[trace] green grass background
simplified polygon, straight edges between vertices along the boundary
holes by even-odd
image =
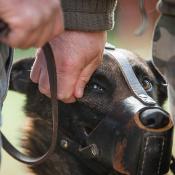
[[[20,148],[20,144],[19,141],[22,134],[22,128],[25,123],[25,118],[22,107],[24,103],[25,99],[25,96],[21,94],[15,92],[9,91],[3,107],[2,115],[3,117],[3,125],[2,130],[3,132],[12,143],[18,148]],[[28,173],[26,167],[26,166],[21,163],[20,163],[9,156],[3,150],[2,155],[2,160],[1,164],[0,175],[27,175]],[[34,49],[29,49],[27,50],[16,50],[15,53],[15,60],[25,57],[29,56],[33,56],[35,51]],[[115,40],[113,35],[109,35],[109,40],[114,44],[116,44]],[[142,48],[141,53],[145,52],[146,53],[148,51]],[[119,44],[116,45],[119,47]]]

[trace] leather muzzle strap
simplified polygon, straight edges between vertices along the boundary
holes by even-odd
[[[145,91],[141,85],[132,69],[132,68],[129,62],[127,57],[121,52],[117,52],[118,49],[114,49],[116,50],[110,50],[112,51],[108,52],[117,62],[124,77],[131,91],[135,94],[136,98],[145,104],[151,106],[153,105],[153,107],[156,103]]]
[[[57,84],[56,69],[54,60],[54,56],[50,45],[49,43],[46,43],[43,48],[47,64],[48,71],[49,77],[50,89],[51,93],[51,97],[52,113],[53,127],[51,144],[46,153],[40,157],[36,158],[32,158],[25,155],[17,150],[7,139],[1,132],[2,141],[2,145],[5,151],[9,154],[14,158],[19,161],[30,165],[34,165],[39,164],[46,160],[53,152],[57,143],[58,117],[58,112],[57,93]]]

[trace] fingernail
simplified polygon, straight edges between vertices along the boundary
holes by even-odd
[[[76,98],[73,96],[69,96],[71,95],[67,96],[63,95],[65,94],[58,94],[57,98],[65,103],[72,103],[76,101]]]
[[[69,99],[63,100],[64,103],[74,103],[76,100],[74,97]]]
[[[81,98],[83,95],[83,89],[81,88],[80,87],[77,91],[76,96],[75,94],[76,98]]]
[[[64,101],[66,99],[68,99],[72,96],[70,94],[58,93],[58,98],[59,100],[63,100]]]
[[[65,94],[59,93],[58,92],[57,98],[60,100],[64,99],[65,96],[63,95]]]

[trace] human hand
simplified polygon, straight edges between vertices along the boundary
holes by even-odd
[[[66,31],[51,41],[51,45],[53,50],[56,64],[57,74],[58,88],[58,92],[57,96],[59,100],[61,100],[66,103],[74,102],[77,98],[81,98],[83,95],[84,89],[91,76],[101,62],[104,48],[106,40],[106,32],[86,32],[70,31]],[[39,50],[31,73],[31,78],[34,82],[39,84],[39,90],[46,95],[50,96],[49,82],[48,77],[47,68],[46,64],[42,50]]]
[[[64,27],[62,14],[61,5],[59,0],[0,0],[0,19],[7,23],[9,27],[10,31],[7,36],[1,37],[0,41],[5,43],[13,47],[23,48],[34,47],[40,47],[46,43],[46,42],[62,32]]]

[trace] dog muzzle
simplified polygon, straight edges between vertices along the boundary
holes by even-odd
[[[92,145],[91,152],[94,148],[94,154],[96,159],[109,167],[111,167],[118,172],[122,174],[131,175],[162,175],[168,172],[171,158],[173,126],[168,114],[164,111],[158,107],[154,106],[149,106],[141,102],[135,97],[131,96],[124,100],[120,103],[116,105],[116,110],[104,118],[92,132],[88,137],[87,141],[89,145]],[[82,151],[86,151],[85,147]]]
[[[64,143],[62,144],[66,149],[79,155],[80,159],[91,162],[97,162],[102,165],[99,169],[97,164],[91,166],[98,171],[102,167],[106,167],[103,169],[113,169],[117,174],[132,175],[162,175],[168,172],[170,164],[172,147],[173,129],[173,124],[168,113],[158,106],[154,100],[148,95],[140,84],[126,56],[118,53],[115,48],[110,46],[106,50],[107,54],[115,58],[118,64],[127,84],[133,95],[116,104],[116,110],[113,111],[100,121],[96,127],[86,138],[87,146],[83,147],[79,146],[75,152],[75,143],[72,143],[72,148],[70,145],[71,151]],[[103,173],[99,171],[99,175]]]

